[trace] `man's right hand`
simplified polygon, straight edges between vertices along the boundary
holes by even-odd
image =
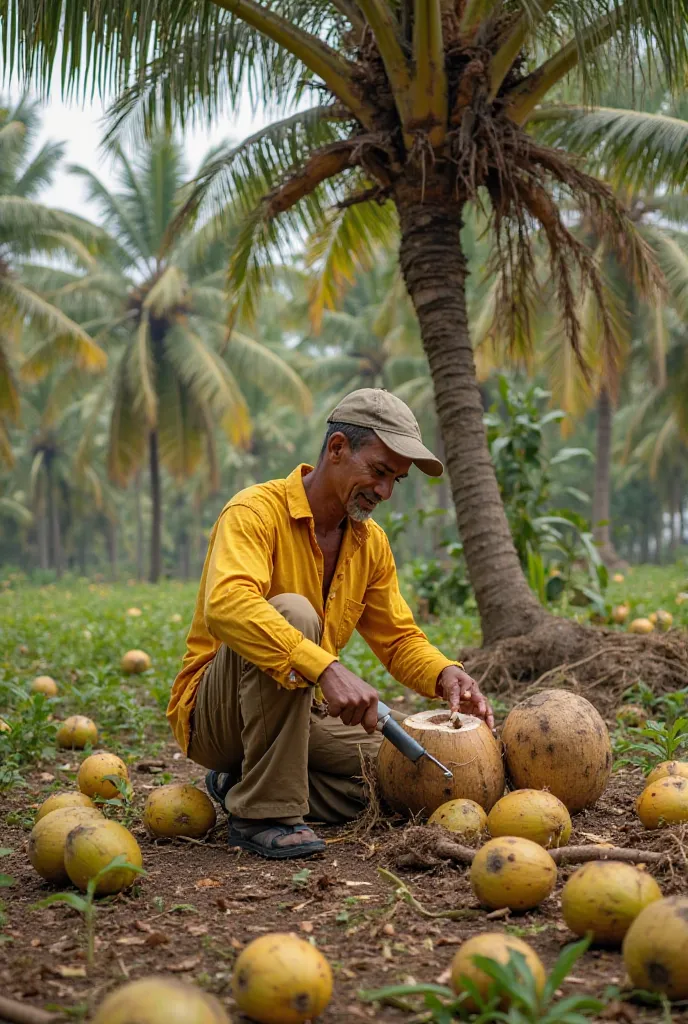
[[[328,712],[331,717],[339,717],[347,725],[361,725],[370,735],[375,731],[378,717],[377,712],[378,696],[376,690],[357,676],[338,661],[334,661],[319,677],[318,683],[328,704]]]

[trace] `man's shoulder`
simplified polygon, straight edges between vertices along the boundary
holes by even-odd
[[[268,515],[271,519],[282,510],[287,509],[286,479],[276,479],[251,485],[234,494],[224,506],[223,513],[233,507],[246,507],[261,515]]]

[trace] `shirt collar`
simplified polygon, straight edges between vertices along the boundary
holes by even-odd
[[[306,518],[313,519],[313,514],[303,484],[303,477],[314,468],[306,463],[302,463],[293,470],[286,479],[286,491],[288,508],[291,516],[296,519]],[[367,522],[360,522],[347,518],[353,536],[358,545],[367,539],[370,527]]]

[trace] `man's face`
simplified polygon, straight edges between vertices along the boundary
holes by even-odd
[[[327,453],[337,494],[349,517],[358,522],[366,521],[372,514],[379,503],[390,498],[396,481],[407,477],[412,461],[394,453],[377,437],[356,451],[352,451],[347,438],[342,434],[334,434],[329,442]]]

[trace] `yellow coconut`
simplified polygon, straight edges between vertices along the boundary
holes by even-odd
[[[186,984],[167,976],[149,976],[126,984],[110,993],[100,1005],[92,1019],[92,1024],[146,1024],[231,1024],[230,1019],[220,1002],[212,995],[193,985]]]
[[[429,824],[437,824],[451,832],[466,837],[477,836],[485,831],[487,823],[487,817],[483,808],[473,800],[465,799],[454,799],[443,804],[429,817]]]
[[[83,749],[88,745],[94,745],[98,738],[98,731],[96,725],[90,718],[80,715],[75,715],[66,719],[59,728],[56,735],[57,747],[71,749]]]
[[[576,935],[584,936],[591,931],[595,943],[606,945],[617,945],[621,943],[629,927],[645,906],[662,898],[661,890],[652,876],[632,865],[616,861],[599,861],[586,864],[577,870],[566,883],[562,892],[562,911],[565,922]]]
[[[466,990],[466,980],[471,981],[482,998],[486,999],[493,979],[474,963],[473,957],[478,956],[489,958],[500,964],[507,964],[512,952],[517,952],[523,955],[535,981],[537,992],[542,993],[546,980],[546,972],[541,960],[532,947],[519,938],[498,932],[484,932],[465,941],[454,956],[451,967],[451,988],[459,995]],[[470,1013],[479,1010],[474,1000],[470,995],[462,1004]],[[506,994],[500,1005],[502,1009],[507,1009],[510,1001]]]
[[[489,840],[476,854],[471,866],[470,879],[475,895],[482,904],[492,909],[508,908],[515,910],[528,910],[538,905],[553,891],[557,878],[557,870],[554,860],[539,844],[527,839],[509,836]]]
[[[563,846],[568,842],[572,827],[569,813],[563,802],[551,793],[533,788],[514,791],[501,798],[490,811],[487,821],[488,831],[492,837],[514,836],[528,839],[546,848]]]
[[[129,780],[127,765],[117,756],[104,750],[88,756],[82,763],[77,774],[77,783],[82,793],[92,797],[98,796],[107,800],[118,796],[118,791],[113,782],[106,778],[106,776],[116,776],[124,780]]]
[[[35,821],[37,822],[53,811],[69,807],[81,807],[96,808],[90,797],[83,793],[78,791],[67,791],[69,792],[56,793],[50,796],[42,803],[37,812]]]
[[[676,597],[675,602],[679,606],[688,600],[688,592],[679,592]]]
[[[688,999],[688,897],[674,896],[656,901],[643,909],[629,928],[623,943],[623,959],[632,983],[636,988],[665,994],[671,1000]]]
[[[180,836],[196,838],[203,836],[216,824],[216,810],[206,794],[190,784],[170,784],[158,788],[150,793],[146,801],[143,818],[148,829],[156,836],[171,837]]]
[[[116,857],[123,855],[134,867],[142,867],[142,854],[136,839],[124,826],[114,821],[104,819],[100,822],[82,822],[67,835],[64,858],[65,869],[72,883],[85,893],[89,880],[93,878]],[[138,876],[136,871],[122,867],[110,871],[97,882],[96,894],[111,894],[119,892],[131,886]]]
[[[624,575],[620,573],[615,573],[612,578],[615,583],[623,583],[625,578]]]
[[[636,811],[643,825],[648,829],[656,829],[664,825],[669,825],[688,821],[688,778],[674,775],[664,777],[646,786],[636,803]]]
[[[609,735],[602,717],[587,699],[563,689],[548,689],[527,698],[512,709],[505,722],[502,733],[508,770],[515,788],[547,789],[561,800],[572,813],[593,805],[605,789],[612,770],[612,756]]]
[[[139,674],[148,670],[151,666],[151,659],[147,653],[137,649],[126,652],[121,661],[121,668],[127,674]]]
[[[69,832],[80,824],[96,821],[104,822],[104,818],[95,807],[72,806],[52,811],[43,817],[34,825],[28,841],[28,854],[31,864],[41,877],[51,882],[60,883],[68,881],[64,860],[66,840]]]
[[[142,610],[136,607],[131,607],[126,611],[126,615],[130,617],[138,617],[142,615]]]
[[[646,786],[656,782],[663,778],[670,776],[688,778],[688,762],[674,760],[662,762],[655,767],[645,780]]]
[[[417,713],[405,719],[403,726],[424,748],[454,772],[454,779],[448,780],[434,763],[424,757],[413,763],[385,739],[382,743],[377,761],[377,771],[382,796],[393,809],[403,814],[430,814],[449,800],[463,798],[473,800],[488,811],[504,792],[504,773],[500,749],[488,726],[475,716],[459,715],[458,728],[451,724],[449,711],[430,711]]]
[[[314,946],[292,934],[272,933],[253,940],[240,954],[234,967],[232,992],[240,1012],[260,1024],[300,1024],[318,1017],[331,1001],[333,983],[332,974],[328,961]]]
[[[656,611],[652,613],[650,613],[647,617],[648,620],[653,626],[657,625],[658,616]]]
[[[174,613],[170,618],[170,622],[175,623],[180,623],[182,620],[182,616],[178,613]]]
[[[673,615],[665,610],[661,609],[656,612],[656,624],[661,631],[668,631],[673,624]]]
[[[618,722],[626,726],[633,727],[639,727],[645,724],[649,718],[649,714],[647,710],[639,705],[627,704],[619,707],[616,712],[616,718]]]
[[[12,728],[9,723],[4,720],[5,719],[0,718],[0,732],[11,732]]]
[[[617,624],[623,624],[626,620],[630,612],[630,607],[627,605],[620,605],[613,608],[612,615],[613,621]]]
[[[629,627],[629,632],[636,634],[648,634],[654,631],[654,625],[650,618],[637,618],[632,621]]]
[[[37,693],[42,693],[48,697],[55,697],[58,693],[58,687],[55,681],[52,677],[46,675],[42,675],[36,677],[32,682],[31,687],[31,691]]]

